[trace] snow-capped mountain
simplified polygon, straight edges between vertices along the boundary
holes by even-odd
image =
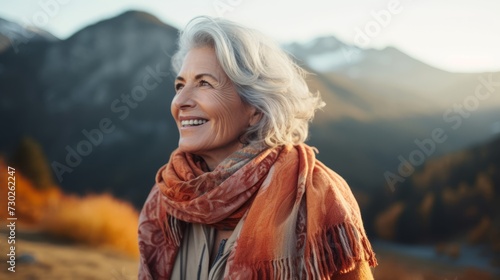
[[[360,48],[343,43],[333,36],[327,37],[320,37],[312,40],[304,44],[292,43],[284,46],[285,49],[300,61],[304,63],[316,72],[331,72],[338,71],[348,66],[357,64],[361,60],[363,59],[364,54]]]

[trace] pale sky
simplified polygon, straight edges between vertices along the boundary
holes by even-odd
[[[500,0],[441,0],[437,1],[425,0],[303,0],[299,1],[241,0],[116,0],[19,0],[0,0],[0,17],[23,24],[30,24],[46,30],[63,40],[82,28],[98,21],[115,16],[127,10],[134,9],[152,13],[166,23],[181,29],[191,18],[200,15],[221,16],[260,30],[280,42],[300,41],[305,42],[317,36],[332,35],[347,43],[366,48],[382,48],[386,46],[394,46],[417,59],[436,67],[455,72],[467,72],[500,71]]]

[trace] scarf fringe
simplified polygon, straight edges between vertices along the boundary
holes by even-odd
[[[305,256],[293,258],[285,258],[267,261],[262,261],[255,264],[245,264],[245,271],[251,271],[251,275],[250,279],[274,279],[278,280],[295,279],[329,279],[335,272],[346,273],[355,269],[357,263],[364,261],[368,262],[370,266],[376,266],[377,262],[369,242],[363,231],[348,223],[343,223],[323,230],[313,237],[309,239],[310,245],[309,252],[306,251]]]
[[[356,263],[364,261],[368,262],[370,266],[376,266],[377,262],[370,244],[363,229],[356,228],[352,223],[343,223],[323,230],[312,240],[310,240],[312,257],[308,258],[313,262],[314,266],[310,266],[309,270],[314,272],[313,278],[317,277],[322,278],[331,276],[334,272],[346,273],[351,271],[356,268]]]

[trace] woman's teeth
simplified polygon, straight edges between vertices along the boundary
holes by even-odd
[[[207,122],[207,120],[203,120],[201,119],[199,120],[185,120],[181,121],[181,125],[182,127],[189,126],[195,126],[203,124]]]

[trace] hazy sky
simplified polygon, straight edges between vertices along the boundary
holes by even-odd
[[[103,19],[111,17],[130,9],[138,9],[154,14],[163,21],[181,29],[192,17],[203,14],[224,17],[242,23],[260,30],[281,42],[298,41],[304,42],[319,35],[334,35],[345,42],[363,47],[381,48],[391,45],[424,62],[446,70],[460,72],[500,71],[500,0],[349,0],[331,0],[327,1],[313,0],[292,1],[248,0],[135,0],[87,0],[24,0],[18,1],[0,0],[0,17],[21,23],[34,25],[47,30],[60,38],[66,38],[83,27]]]

